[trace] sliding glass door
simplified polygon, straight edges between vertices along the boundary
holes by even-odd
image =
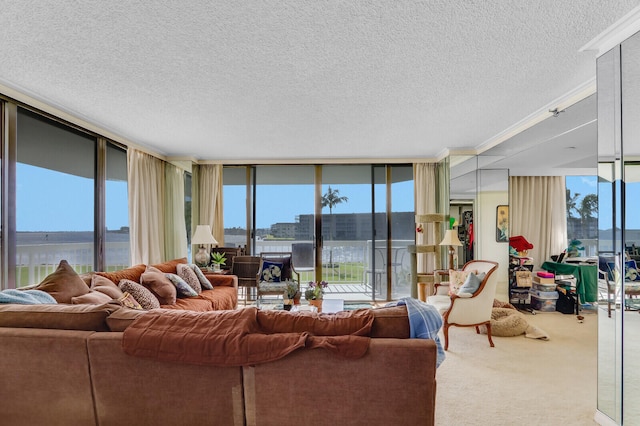
[[[303,286],[309,281],[322,279],[330,283],[325,297],[353,301],[385,301],[410,295],[410,260],[406,247],[414,243],[413,170],[411,165],[269,165],[238,167],[224,167],[225,245],[232,237],[235,245],[247,244],[249,253],[258,254],[265,252],[292,252],[294,266],[301,275],[301,282]],[[248,228],[241,225],[248,216]]]

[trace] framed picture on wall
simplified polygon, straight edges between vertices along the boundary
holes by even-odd
[[[508,228],[509,229],[509,205],[497,205],[496,222],[496,242],[509,242]]]

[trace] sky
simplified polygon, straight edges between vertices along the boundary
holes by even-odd
[[[17,231],[93,231],[93,180],[20,163],[17,166]],[[313,185],[265,185],[258,188],[257,228],[264,228],[278,222],[295,222],[296,215],[313,213]],[[348,202],[335,205],[333,213],[369,213],[371,206],[369,185],[331,185],[342,196],[348,197]],[[246,220],[244,216],[245,196],[244,187],[225,187],[225,227],[244,227]],[[393,185],[393,211],[414,211],[412,181]],[[597,193],[596,178],[569,176],[566,181],[572,195],[579,193],[578,205],[584,195]],[[128,202],[125,182],[108,181],[106,195],[108,205],[126,206]],[[107,229],[116,230],[128,225],[128,213],[126,208],[110,208],[107,213],[106,221]],[[640,197],[627,197],[627,211],[640,211]],[[640,229],[640,215],[629,215],[627,219],[629,229]],[[384,190],[376,198],[376,211],[385,211]],[[627,191],[640,194],[640,183],[627,184]],[[327,207],[322,212],[329,213]],[[605,211],[600,215],[609,213]]]

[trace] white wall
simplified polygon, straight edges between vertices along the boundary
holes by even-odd
[[[498,262],[499,266],[494,275],[497,280],[496,294],[495,298],[502,301],[509,301],[508,269],[509,255],[509,246],[508,242],[496,242],[496,210],[498,205],[508,205],[508,191],[479,191],[477,201],[478,199],[476,215],[477,219],[474,219],[474,229],[476,245],[475,259],[488,260]]]

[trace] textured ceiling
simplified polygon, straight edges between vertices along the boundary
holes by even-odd
[[[267,160],[433,158],[448,149],[476,149],[522,119],[595,77],[595,53],[578,51],[581,47],[638,5],[638,1],[611,0],[553,1],[408,1],[368,0],[336,1],[309,0],[271,1],[63,1],[0,1],[0,83],[81,118],[135,144],[161,154],[203,160]]]

